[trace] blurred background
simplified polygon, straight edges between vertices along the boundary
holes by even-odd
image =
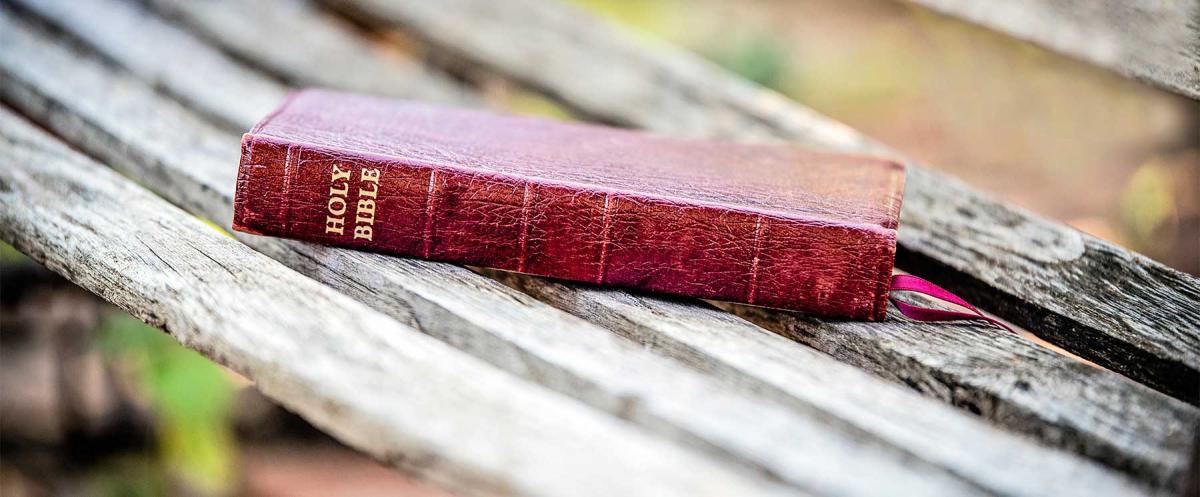
[[[652,1],[576,0],[577,4],[648,36],[687,48],[739,74],[844,123],[922,162],[1024,207],[1139,252],[1190,274],[1200,274],[1200,103],[1137,82],[998,33],[903,2],[876,0],[816,1],[752,0],[656,0]]]
[[[901,2],[886,0],[640,0],[569,0],[576,5],[650,38],[682,47],[847,124],[892,147],[1000,197],[1193,274],[1200,274],[1200,104],[987,30]],[[439,490],[409,480],[344,447],[257,393],[249,381],[177,345],[175,341],[41,268],[10,247],[1,246],[0,259],[0,495],[344,495],[446,495]],[[485,74],[467,77],[490,99],[513,111],[570,119],[570,114],[549,101]],[[424,56],[423,48],[402,33],[378,34],[378,41],[416,58]]]

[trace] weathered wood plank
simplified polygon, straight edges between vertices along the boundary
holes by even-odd
[[[1196,426],[1197,412],[1181,403],[1125,404],[1131,392],[1128,381],[1112,381],[1101,371],[1063,360],[1052,352],[1039,349],[1014,349],[1005,343],[1009,336],[993,330],[953,326],[913,333],[913,327],[882,327],[868,323],[848,322],[824,323],[810,317],[787,329],[825,339],[821,347],[840,359],[868,353],[881,364],[893,364],[892,370],[872,371],[1009,427],[1031,434],[1048,444],[1074,451],[1169,488],[1178,486],[1188,458],[1186,439]],[[840,395],[815,400],[807,391],[839,384],[831,366],[813,370],[807,349],[790,347],[783,336],[760,335],[717,311],[696,309],[685,302],[667,303],[647,296],[614,291],[575,292],[571,284],[549,282],[519,275],[505,275],[507,282],[546,302],[623,333],[645,345],[779,401],[796,405],[810,403],[849,421],[882,429],[896,422],[957,438],[961,428],[926,417],[929,411],[898,412],[877,407],[894,403],[884,392],[843,389]],[[962,344],[945,337],[965,333],[985,352],[977,354],[944,354],[945,350]],[[888,354],[875,348],[873,334],[896,335],[886,344],[902,351]],[[771,313],[759,308],[744,307],[745,316],[759,322],[753,312]],[[936,450],[910,438],[905,446]],[[945,376],[930,375],[923,367],[947,372]],[[912,356],[924,361],[914,366]],[[927,350],[921,336],[930,341]],[[843,351],[858,346],[864,350]],[[892,319],[904,319],[893,312]]]
[[[1122,449],[1114,449],[1114,445],[1108,442],[1092,443],[1094,442],[1060,442],[1067,447],[1072,447],[1080,450],[1084,453],[1091,454],[1121,453]],[[1036,424],[1041,423],[1047,418],[1030,414],[1022,421],[1012,421],[1012,423],[1025,423],[1025,421],[1032,421],[1031,426],[1025,431],[1038,432],[1045,432],[1047,428]],[[194,3],[180,0],[156,0],[157,4],[164,5],[171,4],[168,6],[182,10],[189,10]],[[291,71],[300,71],[292,78],[305,79],[303,72],[319,72],[321,68],[310,66],[294,66]],[[223,25],[212,22],[207,22],[202,28],[217,33],[223,30]],[[1055,429],[1054,435],[1045,435],[1051,438],[1060,441],[1064,439],[1071,439],[1074,437],[1064,437]],[[1133,468],[1142,467],[1141,463],[1136,462],[1132,463],[1122,463],[1123,467]],[[1109,455],[1102,456],[1102,459],[1110,459],[1115,461],[1123,459],[1120,455]],[[1116,426],[1120,425],[1123,421],[1118,417],[1111,417],[1112,423]],[[1062,399],[1053,399],[1049,400],[1056,405],[1062,405]],[[917,336],[924,335],[923,331],[918,330],[914,330],[912,335]],[[216,36],[217,40],[230,40],[230,36]],[[1118,436],[1116,432],[1111,432],[1112,438],[1119,439],[1123,436]],[[643,340],[652,342],[656,340],[653,335]],[[1079,431],[1078,429],[1071,429],[1067,433],[1075,433]],[[575,297],[576,300],[587,300],[583,297]],[[1086,441],[1092,437],[1081,436]],[[263,58],[269,58],[269,55],[262,54]],[[582,313],[579,314],[585,318],[590,318]],[[988,397],[995,396],[995,394],[989,394]],[[232,4],[239,4],[235,0]],[[1023,413],[1028,409],[1022,409]],[[266,34],[267,37],[273,34]],[[589,306],[588,309],[594,309]]]
[[[883,383],[821,355],[789,344],[809,356],[813,368],[827,371],[824,386],[806,394],[803,409],[786,409],[775,403],[743,399],[686,368],[672,365],[627,341],[461,268],[256,237],[244,238],[279,259],[436,336],[511,371],[563,391],[662,434],[752,462],[751,466],[799,487],[815,491],[864,495],[895,492],[899,488],[924,494],[1035,494],[1073,480],[1065,475],[1096,474],[1105,489],[1115,478],[1090,464],[995,431],[956,412]],[[89,150],[105,156],[153,186],[176,170],[172,183],[214,193],[200,212],[227,212],[233,187],[231,163],[236,160],[236,137],[204,125],[182,109],[129,82],[82,57],[49,46],[10,24],[5,26],[10,35],[0,37],[14,53],[0,59],[0,71],[7,83],[4,97]],[[863,418],[842,422],[830,408],[844,389],[855,389],[897,399],[880,410],[901,419],[882,430]],[[963,432],[952,438],[902,419],[915,413],[946,426],[962,427]],[[208,147],[192,148],[189,143],[208,143],[201,135],[223,136],[229,146],[218,153]],[[168,155],[139,145],[152,138],[173,143]],[[227,171],[231,177],[207,184],[202,170]],[[1016,471],[1058,476],[1015,480],[1008,477]],[[153,137],[154,129],[172,129],[174,138]],[[27,67],[15,62],[34,56],[43,63]],[[761,336],[774,336],[726,315]],[[134,121],[118,117],[132,113],[148,117]],[[1116,477],[1118,488],[1129,485]],[[1064,493],[1079,487],[1072,482]],[[284,245],[283,251],[267,245]]]
[[[543,301],[623,333],[655,349],[784,402],[814,402],[805,391],[838,382],[827,371],[810,368],[806,349],[788,347],[783,336],[814,345],[839,359],[869,367],[871,371],[1052,445],[1082,454],[1166,487],[1178,486],[1188,460],[1188,434],[1196,430],[1198,415],[1195,408],[1153,392],[1147,401],[1147,390],[1111,374],[1066,359],[1046,349],[1018,346],[1020,339],[996,330],[959,325],[927,327],[850,322],[828,322],[751,307],[726,305],[728,309],[754,322],[781,331],[781,336],[759,336],[739,323],[682,302],[671,304],[646,296],[613,291],[577,292],[568,285],[517,275],[506,275],[506,281]],[[822,408],[850,421],[881,415],[935,431],[952,429],[947,424],[927,418],[924,411],[910,411],[906,414],[878,410],[875,406],[892,403],[880,394],[845,390]],[[903,322],[904,318],[893,312],[889,318]]]
[[[296,273],[217,232],[141,188],[74,152],[0,107],[0,237],[44,265],[168,333],[184,344],[254,379],[258,388],[344,441],[394,465],[465,493],[482,495],[791,495],[781,488],[734,471],[658,439],[561,396],[523,382]]]
[[[158,31],[174,29],[161,23],[145,22],[139,15],[114,18],[107,23],[89,22],[80,24],[75,34],[91,43],[103,44],[110,40],[99,34],[110,29],[126,33],[140,41],[131,45],[119,62],[154,84],[171,92],[182,99],[209,113],[209,117],[230,124],[226,116],[235,116],[238,120],[255,119],[272,110],[282,95],[278,95],[279,88],[256,73],[200,48],[205,44],[193,38],[165,37]],[[228,102],[215,97],[210,90],[230,74],[238,74],[236,81],[242,86],[238,89],[246,98],[237,102]],[[39,9],[68,9],[85,19],[98,19],[98,13],[85,10],[85,6],[66,3],[46,2],[34,2],[25,5]],[[163,52],[187,52],[195,55],[186,59],[162,57]],[[179,43],[179,46],[163,46],[158,43]]]
[[[900,262],[908,269],[962,293],[997,314],[1077,354],[1196,405],[1200,398],[1200,280],[990,197],[940,173],[913,164],[910,173],[899,233]],[[547,92],[581,113],[607,121],[680,134],[793,140],[819,147],[900,156],[848,128],[762,88],[758,88],[691,55],[663,46],[642,42],[567,5],[539,0],[514,0],[500,4],[484,0],[448,0],[443,2],[363,0],[326,0],[363,21],[388,28],[404,27],[439,48]]]
[[[915,3],[945,14],[958,17],[1084,60],[1200,101],[1200,2],[1193,0],[1011,0],[1003,2],[980,0],[909,0]]]
[[[441,73],[433,72],[400,54],[387,53],[337,17],[313,8],[307,0],[274,0],[270,1],[214,0],[201,1],[145,0],[170,18],[186,24],[209,41],[220,45],[244,60],[249,60],[294,86],[323,86],[381,95],[453,103],[477,102],[476,96]]]
[[[417,299],[415,304],[410,301],[407,305],[425,313],[409,311],[419,316],[415,318],[407,317],[410,321],[428,322],[431,328],[442,322],[455,323],[446,317],[446,309],[455,309],[455,306],[464,306],[460,302],[464,295],[470,295],[473,290],[470,286],[456,286],[443,280],[445,276],[434,275],[430,269],[423,269],[411,274],[399,276],[392,276],[383,288],[382,294],[374,295],[374,298],[394,299],[403,301]],[[1119,460],[1133,460],[1138,462],[1123,462],[1123,466],[1140,468],[1145,467],[1153,467],[1152,471],[1138,470],[1143,473],[1151,475],[1150,480],[1168,478],[1176,472],[1178,456],[1171,455],[1171,447],[1164,451],[1158,440],[1159,435],[1168,435],[1172,429],[1170,423],[1167,429],[1148,438],[1149,443],[1143,448],[1122,448],[1117,452],[1125,451],[1129,454],[1115,458]],[[821,409],[830,409],[825,405],[830,405],[830,400],[822,399],[823,395],[835,397],[839,395],[839,389],[849,388],[846,386],[863,382],[853,376],[834,380],[825,375],[826,381],[815,382],[819,385],[824,384],[824,389],[794,389],[792,403],[807,403]],[[171,158],[155,158],[159,157],[170,157],[174,156],[176,161],[184,161],[189,164],[196,163],[212,163],[219,162],[208,158],[203,158],[206,154],[198,154],[203,157],[179,156],[179,150],[187,148],[186,142],[207,142],[188,137],[192,133],[185,130],[178,133],[181,141],[179,146],[168,146],[169,152],[150,150],[147,157],[141,161],[157,161],[169,162]],[[111,107],[104,109],[84,109],[72,108],[72,102],[61,102],[54,105],[60,107],[71,108],[72,112],[87,115],[96,115],[94,119],[103,121],[103,115],[119,115],[130,112],[127,108]],[[906,445],[919,455],[931,460],[944,460],[944,456],[937,456],[939,448],[923,448],[918,444],[911,444],[911,438],[899,439],[884,437],[897,445]],[[651,316],[655,313],[666,313],[669,317],[672,313],[689,312],[701,312],[699,316],[705,316],[703,312],[714,312],[710,310],[704,310],[700,307],[692,306],[685,306],[683,310],[665,310],[657,300],[645,299],[642,305],[647,306]],[[663,332],[653,327],[624,327],[632,329],[631,333],[625,333],[642,342],[652,342],[661,341],[658,336]],[[333,270],[317,266],[311,269],[326,274],[319,279],[334,279],[350,277],[354,279],[364,279],[363,275],[344,269]],[[908,413],[906,417],[912,417],[912,413],[924,412],[920,405],[912,406],[897,402],[893,409],[883,409],[890,417],[905,418],[904,413]],[[200,211],[211,212],[217,212],[218,219],[227,217],[228,196],[224,196],[222,200],[209,200],[205,203],[209,207],[200,206]],[[797,365],[805,365],[815,370],[825,370],[837,366],[828,364],[829,360],[816,354],[816,359],[807,359],[798,361]],[[82,80],[107,80],[113,77],[105,78],[92,73],[85,77],[67,78],[61,76],[45,76],[46,82],[36,85],[43,89],[49,88],[48,84],[54,80],[67,79]],[[232,179],[225,181],[205,182],[204,178],[199,178],[200,184],[196,189],[213,191],[229,187],[224,185],[232,185]],[[172,118],[173,114],[160,109],[153,113],[160,119],[167,119],[168,124],[157,125],[153,122],[145,122],[144,126],[151,128],[162,126],[172,126],[168,122],[178,122],[187,120],[183,118]],[[364,293],[361,297],[367,299],[371,299],[374,292],[372,288],[357,286],[351,286],[348,292],[353,293]],[[755,359],[750,356],[736,367],[742,367],[743,375],[753,375],[748,371],[754,371]],[[574,298],[602,305],[606,305],[612,309],[611,304],[605,304],[604,300],[593,297],[588,297],[588,292],[582,292]],[[758,348],[756,354],[771,354],[774,347],[780,347],[779,342],[766,342]],[[761,334],[761,330],[734,319],[742,329],[742,334]],[[703,357],[713,357],[720,354],[712,351],[722,351],[727,345],[708,346],[710,350],[705,352],[702,345]],[[136,142],[137,132],[119,138],[117,142]],[[537,317],[519,316],[513,319],[517,324],[535,322],[529,320]],[[983,461],[983,465],[974,466],[977,472],[986,473],[986,468],[995,463]],[[197,167],[191,166],[179,173],[185,176],[197,173]],[[930,420],[941,419],[940,415],[928,414],[923,414],[921,419]],[[106,127],[121,127],[120,121],[108,119]],[[422,303],[421,298],[434,300],[432,310],[423,311],[432,304]],[[798,354],[812,354],[803,348],[792,345]],[[61,95],[78,95],[76,90],[62,90]],[[497,304],[486,301],[481,311],[485,313],[487,305],[503,305],[503,303]],[[698,325],[703,323],[705,319],[701,318],[690,322]],[[140,100],[150,100],[150,96],[140,98],[133,98],[134,103]],[[499,321],[493,324],[509,326],[508,322]],[[810,376],[815,374],[811,372],[805,373],[801,371],[792,375],[804,374]],[[863,421],[866,430],[872,431],[870,424]],[[379,276],[367,275],[366,279],[380,279]],[[446,331],[431,330],[431,334],[446,333]],[[174,183],[168,181],[168,186],[180,184],[177,178]],[[778,383],[787,383],[792,381],[786,377]],[[953,426],[954,420],[949,420],[939,424],[948,423]],[[712,369],[721,365],[703,367],[703,369]],[[978,439],[978,436],[970,436],[963,439]],[[112,146],[117,150],[122,150],[121,146]],[[114,103],[114,102],[100,98],[103,102]],[[416,263],[416,268],[421,269],[421,263]],[[438,264],[431,264],[431,268],[437,268]],[[156,173],[139,173],[145,176]],[[234,158],[223,158],[231,162]],[[137,107],[136,103],[127,107]],[[785,346],[781,351],[789,351]],[[971,467],[970,463],[961,466]],[[516,297],[504,297],[503,300]],[[485,339],[479,343],[488,343]],[[122,94],[128,94],[126,89]],[[389,307],[384,302],[383,307]],[[214,166],[216,170],[221,166]],[[349,268],[355,266],[347,264]],[[756,351],[753,347],[749,351]],[[1022,472],[1015,472],[1011,474],[1017,474]],[[781,360],[776,359],[776,364]],[[904,423],[912,423],[911,420]],[[73,105],[78,106],[79,102]],[[491,346],[481,346],[486,348]]]

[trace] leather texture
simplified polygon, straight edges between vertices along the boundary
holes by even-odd
[[[904,167],[883,159],[809,151],[790,146],[670,138],[629,130],[451,108],[320,90],[298,91],[244,136],[232,227],[247,232],[572,280],[801,311],[820,315],[873,320],[883,319],[896,246],[896,231],[904,180]],[[351,171],[343,234],[327,230],[332,192],[342,187],[331,180],[337,171]],[[356,208],[363,197],[374,200],[371,240],[352,237]],[[361,175],[379,169],[378,191],[373,197]]]

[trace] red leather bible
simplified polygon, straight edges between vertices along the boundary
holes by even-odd
[[[791,146],[669,138],[635,131],[473,111],[320,90],[296,92],[244,136],[232,225],[238,231],[565,279],[857,319],[878,320],[885,316],[904,178],[903,166],[882,159],[808,151]]]

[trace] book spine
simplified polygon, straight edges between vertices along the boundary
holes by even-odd
[[[466,168],[334,150],[247,133],[243,140],[232,226],[239,231],[304,240],[322,244],[485,267],[571,280],[874,321],[883,318],[895,247],[895,231],[879,227],[830,224],[617,191],[605,191],[541,180],[482,173]]]

